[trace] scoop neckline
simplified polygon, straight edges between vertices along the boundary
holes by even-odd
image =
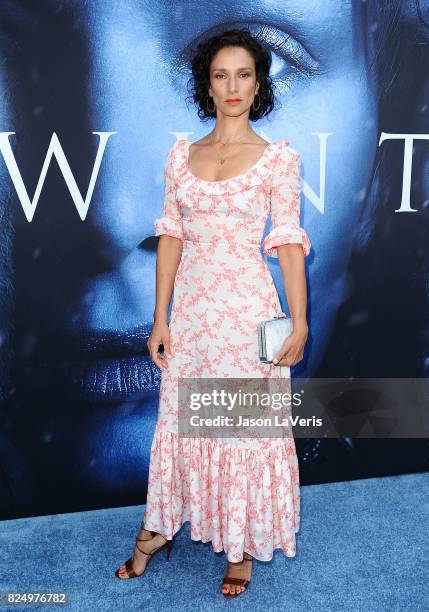
[[[186,144],[185,159],[185,167],[187,172],[193,179],[198,181],[204,183],[212,185],[218,185],[227,183],[244,177],[248,174],[254,170],[261,164],[264,159],[269,148],[276,143],[271,142],[266,146],[262,154],[256,162],[249,169],[242,173],[228,179],[212,181],[207,180],[197,176],[190,170],[188,161],[189,159],[189,149],[192,143],[190,140],[184,139]]]

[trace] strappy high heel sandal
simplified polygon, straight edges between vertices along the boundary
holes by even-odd
[[[168,548],[167,555],[167,561],[169,561],[172,549],[174,538],[174,536],[172,540],[168,540],[163,544],[151,552],[147,553],[140,548],[137,542],[146,542],[150,541],[157,535],[162,535],[157,532],[149,530],[145,530],[152,534],[152,538],[143,539],[136,537],[136,546],[139,551],[149,557],[149,558],[143,571],[144,572],[138,573],[134,570],[134,555],[125,562],[125,568],[128,574],[126,578],[122,578],[119,573],[120,567],[115,571],[115,575],[118,579],[122,580],[126,580],[142,576],[145,572],[152,558],[160,551],[165,548]],[[140,525],[141,529],[145,529],[142,521]]]
[[[233,593],[227,592],[226,593],[221,590],[222,594],[227,598],[231,598],[236,597],[240,595],[246,591],[251,581],[246,579],[233,577],[226,575],[223,580],[222,585],[227,584],[231,584],[240,586],[245,588],[242,591]],[[244,551],[243,556],[243,560],[239,562],[233,563],[235,562],[228,562],[234,565],[240,565],[244,563],[244,561],[253,561],[253,557]]]

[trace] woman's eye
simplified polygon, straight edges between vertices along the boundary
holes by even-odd
[[[301,43],[292,36],[278,27],[266,24],[254,23],[246,21],[232,21],[227,23],[231,27],[246,27],[262,44],[270,49],[272,56],[270,75],[280,93],[288,91],[296,82],[305,78],[323,74],[326,70]],[[188,44],[179,56],[179,60],[175,67],[180,72],[189,73],[189,58],[197,43],[202,39],[199,37]],[[223,79],[226,75],[219,73],[215,75],[215,79]],[[241,73],[241,78],[247,78],[250,73]],[[223,28],[224,24],[218,26]]]
[[[240,76],[244,76],[246,77],[251,76],[247,73],[241,73]],[[215,74],[215,78],[219,77],[223,77],[226,75],[221,74],[217,74],[216,76]]]
[[[314,59],[310,53],[298,41],[288,34],[276,27],[265,25],[257,25],[248,23],[247,26],[251,33],[265,45],[269,47],[272,53],[272,64],[270,74],[272,78],[279,86],[280,90],[290,88],[294,80],[323,73],[320,63]]]

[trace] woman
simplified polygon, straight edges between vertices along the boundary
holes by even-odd
[[[311,247],[308,236],[299,225],[300,157],[284,140],[267,144],[248,125],[275,108],[270,76],[271,54],[246,30],[229,30],[200,44],[192,63],[196,100],[200,105],[200,113],[215,113],[216,124],[212,132],[194,144],[180,138],[169,150],[165,172],[165,196],[163,216],[155,221],[155,235],[160,236],[157,255],[157,286],[153,328],[148,344],[152,359],[162,370],[159,412],[151,453],[147,505],[133,557],[114,572],[120,580],[142,575],[151,556],[166,546],[170,552],[174,535],[186,520],[190,520],[192,540],[212,541],[214,552],[225,550],[229,565],[220,590],[226,597],[237,596],[245,590],[251,578],[252,558],[271,560],[274,548],[281,548],[288,557],[296,554],[295,534],[299,528],[299,471],[293,438],[237,439],[180,438],[178,434],[177,382],[183,377],[219,377],[290,378],[290,367],[301,361],[308,333],[306,317],[307,295],[304,259]],[[293,333],[285,340],[273,364],[261,363],[258,356],[257,322],[272,318],[281,308],[273,280],[260,253],[261,238],[270,209],[273,228],[263,242],[264,253],[279,258],[293,324]],[[173,286],[174,296],[170,325],[166,321]],[[162,355],[158,352],[160,343],[165,347]]]

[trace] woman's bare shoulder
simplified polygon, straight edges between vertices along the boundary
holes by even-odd
[[[200,139],[196,141],[192,141],[189,146],[190,146],[190,149],[197,149],[201,148],[206,147],[212,144],[211,140],[212,139],[207,136],[205,136]]]

